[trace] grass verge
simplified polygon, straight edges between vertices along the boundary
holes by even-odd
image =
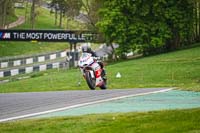
[[[68,48],[69,48],[69,43],[55,43],[39,42],[8,42],[4,41],[6,42],[0,42],[0,57],[11,56],[18,56],[36,54],[40,53],[51,52],[60,50],[64,50]]]
[[[17,133],[26,132],[36,132],[34,133],[40,132],[45,133],[43,132],[65,133],[63,132],[72,133],[78,133],[82,132],[93,133],[120,133],[124,132],[129,133],[147,133],[145,132],[152,133],[179,133],[177,132],[186,133],[196,133],[200,132],[200,128],[199,123],[200,119],[199,112],[200,114],[200,109],[179,110],[163,111],[158,111],[139,113],[118,113],[110,114],[90,115],[75,117],[66,117],[42,119],[29,120],[25,120],[13,122],[1,123],[0,128],[1,133],[6,133],[13,132]]]
[[[187,49],[169,53],[148,57],[111,64],[106,67],[108,79],[108,85],[109,89],[126,88],[131,88],[164,87],[176,87],[187,90],[200,91],[200,46],[195,48]],[[0,93],[13,92],[22,92],[45,91],[49,91],[72,90],[82,90],[89,89],[85,81],[82,77],[80,71],[77,69],[70,70],[51,70],[44,72],[40,72],[31,74],[32,78],[6,83],[0,85]],[[116,73],[120,72],[122,76],[121,78],[116,78]],[[80,79],[81,84],[79,87],[77,83]]]

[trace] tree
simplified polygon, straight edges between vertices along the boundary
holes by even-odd
[[[35,20],[37,16],[36,8],[37,7],[35,6],[40,4],[40,0],[32,0],[31,13],[30,14],[31,28],[34,29],[35,27]]]
[[[55,25],[57,25],[58,13],[59,9],[60,11],[59,6],[59,2],[61,1],[57,0],[52,0],[50,4],[50,9],[51,7],[50,13],[55,13]]]
[[[194,41],[200,41],[200,0],[193,0],[192,2],[194,5],[193,13],[194,21],[194,39],[193,37]]]
[[[55,26],[57,23],[57,15],[59,11],[60,14],[59,27],[62,27],[63,17],[66,16],[71,19],[72,19],[76,16],[78,16],[82,5],[82,1],[80,0],[52,0],[51,4],[50,5],[51,9],[52,8],[51,12],[53,12],[54,9],[55,13]]]
[[[189,38],[190,38],[192,34],[193,21],[193,4],[187,0],[125,0],[113,0],[104,2],[104,6],[100,12],[102,18],[97,25],[104,34],[107,41],[112,41],[118,43],[120,47],[119,48],[118,53],[121,58],[126,58],[126,53],[128,52],[137,50],[142,52],[147,55],[157,52],[161,52],[164,50],[172,50],[178,48],[182,45],[189,42]]]
[[[82,5],[82,0],[67,0],[66,2],[65,13],[64,13],[67,19],[67,28],[70,28],[68,27],[68,23],[71,19],[72,20],[77,16],[81,13],[80,12]]]
[[[14,14],[14,4],[13,0],[0,0],[0,29],[2,27],[3,29],[8,22],[7,21],[7,16],[15,15]]]
[[[83,15],[87,18],[87,21],[84,22],[87,24],[88,29],[98,30],[97,29],[96,24],[100,19],[99,12],[99,8],[100,10],[103,6],[104,0],[82,0],[82,6],[84,13],[83,11]]]

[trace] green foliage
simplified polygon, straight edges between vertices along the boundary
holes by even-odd
[[[59,22],[60,20],[59,24],[59,27],[62,27],[62,18],[65,16],[67,16],[67,19],[74,19],[74,17],[78,16],[81,8],[82,6],[82,0],[52,0],[50,4],[51,9],[51,13],[53,13],[55,10],[55,26],[57,23],[57,15],[59,11],[60,16],[59,14],[60,17]]]
[[[84,14],[87,19],[88,20],[84,23],[88,23],[87,24],[88,29],[95,31],[97,30],[96,23],[99,21],[100,17],[98,13],[98,11],[101,7],[102,9],[103,1],[105,0],[82,0],[82,13],[84,13]]]
[[[0,0],[0,28],[1,28],[10,23],[15,16],[14,11],[13,0]]]
[[[35,29],[60,29],[59,27],[54,25],[54,16],[49,13],[49,10],[43,9],[45,8],[38,7],[37,10],[38,14],[35,21]],[[16,29],[29,29],[31,28],[30,15],[31,5],[29,4],[27,8],[28,9],[15,9],[15,12],[17,16],[25,16],[25,12],[27,11],[26,16],[26,22],[23,24],[15,28]]]
[[[122,57],[128,52],[133,51],[138,48],[146,54],[148,54],[148,50],[152,48],[161,48],[166,45],[169,49],[174,48],[178,48],[180,44],[188,42],[192,35],[192,29],[193,23],[192,19],[193,13],[193,4],[187,0],[133,0],[114,0],[110,1],[106,1],[104,4],[104,8],[100,10],[100,14],[102,17],[101,21],[97,25],[102,33],[103,31],[108,42],[115,42],[120,45],[119,52]]]

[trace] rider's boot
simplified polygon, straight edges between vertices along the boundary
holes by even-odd
[[[104,81],[106,81],[107,80],[106,73],[105,69],[102,69],[102,74],[101,75]]]

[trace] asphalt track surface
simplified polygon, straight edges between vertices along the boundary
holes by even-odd
[[[133,96],[145,95],[155,93],[163,92],[171,90],[172,89],[166,88],[146,88],[144,89],[126,89],[104,90],[92,90],[70,91],[48,92],[44,92],[22,93],[14,93],[0,94],[0,122],[2,122],[30,117],[53,112],[60,111],[73,108],[92,104],[104,102]]]

